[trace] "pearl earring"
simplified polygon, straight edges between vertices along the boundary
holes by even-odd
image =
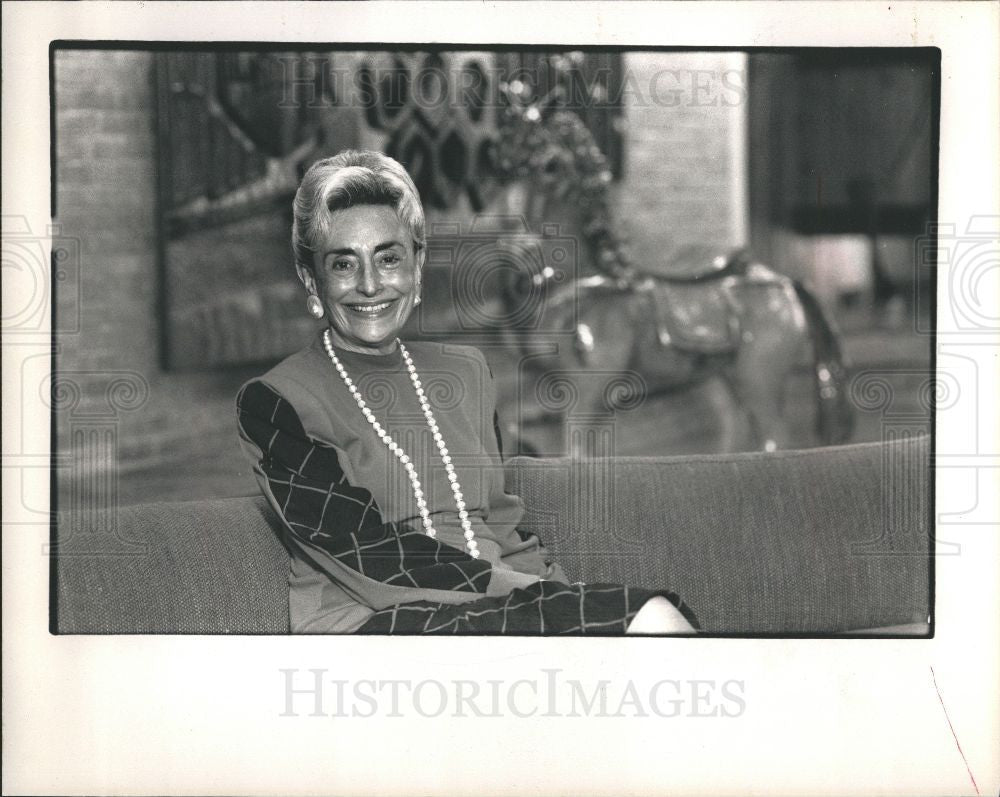
[[[415,299],[414,305],[418,305],[420,304],[422,300],[420,296],[418,295]]]
[[[324,313],[324,309],[321,302],[317,296],[313,294],[310,294],[307,299],[306,303],[308,312],[314,317],[318,319],[323,317]]]

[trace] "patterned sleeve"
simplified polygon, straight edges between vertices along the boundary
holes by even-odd
[[[254,472],[267,499],[282,519],[290,543],[358,600],[376,610],[400,603],[421,600],[460,603],[510,589],[491,577],[491,564],[470,557],[463,551],[441,543],[405,523],[385,522],[369,489],[348,483],[336,446],[308,436],[293,406],[270,386],[254,380],[241,389],[237,402],[241,442],[254,464]]]

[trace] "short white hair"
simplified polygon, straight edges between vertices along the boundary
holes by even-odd
[[[386,205],[394,208],[399,218],[410,229],[415,251],[425,246],[425,215],[416,187],[402,164],[381,152],[366,150],[344,150],[335,156],[317,161],[306,172],[296,193],[293,206],[292,246],[297,267],[313,270],[313,252],[331,233],[333,212],[358,205]]]

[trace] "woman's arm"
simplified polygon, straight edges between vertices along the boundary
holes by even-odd
[[[505,538],[500,539],[502,562],[517,571],[537,576],[543,579],[570,583],[560,565],[554,562],[538,535],[515,526]],[[485,441],[484,446],[495,463],[502,468],[503,458],[503,444],[500,420],[497,405],[497,385],[492,372],[481,353],[477,349],[484,374],[483,381],[485,389],[485,406],[492,418],[493,438]],[[513,518],[515,524],[523,514],[523,503],[519,497],[506,492],[505,481],[500,483],[494,482],[489,499],[491,510],[490,520],[495,525],[503,525],[507,518]]]
[[[255,380],[241,390],[237,402],[241,441],[263,492],[284,523],[288,542],[359,601],[377,610],[399,603],[421,600],[460,603],[489,595],[501,595],[522,584],[516,573],[506,573],[434,539],[406,523],[386,522],[369,489],[348,482],[336,446],[308,436],[294,407],[271,386]]]

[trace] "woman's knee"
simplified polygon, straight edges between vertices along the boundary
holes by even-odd
[[[626,630],[626,634],[672,634],[695,633],[693,626],[686,620],[682,614],[669,600],[662,596],[655,596],[645,602],[639,610]]]

